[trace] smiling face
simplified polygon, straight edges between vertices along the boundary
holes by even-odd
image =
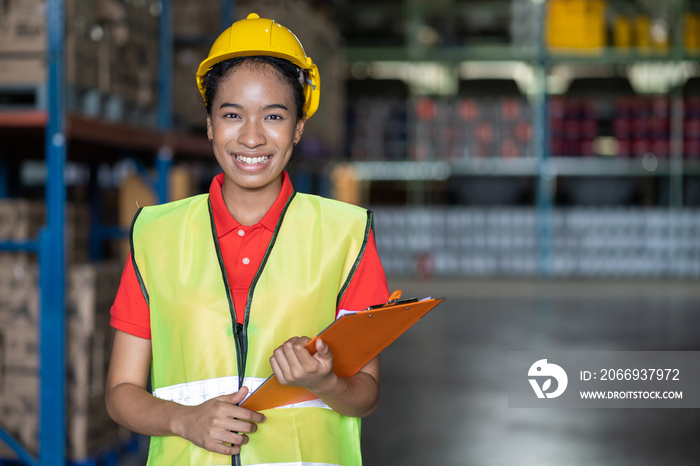
[[[265,64],[243,64],[233,70],[220,84],[212,102],[211,115],[207,117],[207,133],[212,142],[215,156],[225,175],[224,188],[225,198],[240,193],[265,193],[276,196],[281,186],[281,174],[290,159],[294,146],[300,139],[304,129],[305,119],[296,120],[297,110],[290,86],[282,80],[278,73],[272,66]]]

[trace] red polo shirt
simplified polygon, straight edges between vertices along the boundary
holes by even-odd
[[[243,323],[245,307],[250,286],[261,262],[286,203],[293,192],[293,187],[286,172],[282,172],[283,183],[282,188],[275,202],[264,217],[257,224],[248,226],[239,224],[228,211],[222,195],[223,172],[213,179],[209,191],[214,220],[235,308],[238,322]],[[385,274],[377,253],[373,230],[372,231],[363,257],[339,305],[339,309],[360,310],[370,305],[386,302],[389,296]],[[142,338],[150,339],[150,311],[142,294],[130,257],[126,262],[118,292],[111,310],[111,325],[117,329]]]

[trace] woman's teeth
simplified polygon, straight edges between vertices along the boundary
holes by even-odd
[[[245,156],[236,155],[236,160],[243,163],[250,164],[259,164],[267,162],[270,158],[270,156],[249,157]]]

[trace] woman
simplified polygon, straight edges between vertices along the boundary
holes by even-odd
[[[358,420],[374,411],[379,398],[379,362],[377,357],[353,377],[339,378],[332,372],[333,358],[326,344],[318,340],[314,357],[305,348],[306,343],[333,321],[338,309],[357,310],[388,300],[386,280],[374,244],[371,214],[361,208],[295,192],[284,170],[308,120],[318,107],[320,87],[318,70],[292,32],[273,21],[252,14],[222,33],[197,71],[197,82],[207,110],[207,131],[216,159],[224,172],[214,177],[208,194],[140,210],[132,222],[131,252],[112,311],[112,324],[116,329],[107,383],[106,403],[111,416],[130,430],[152,436],[148,464],[361,464]],[[282,384],[301,386],[317,395],[317,400],[257,413],[237,405],[273,372]],[[153,393],[147,391],[149,369]]]

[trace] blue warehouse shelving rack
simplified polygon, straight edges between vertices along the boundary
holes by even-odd
[[[65,327],[65,251],[63,246],[65,233],[65,189],[63,176],[48,176],[46,190],[47,222],[37,241],[30,241],[22,243],[2,243],[3,249],[25,250],[38,253],[41,272],[40,277],[40,301],[42,305],[39,334],[40,342],[40,387],[39,442],[41,448],[36,459],[10,436],[0,430],[0,436],[17,454],[24,463],[44,465],[62,463],[61,459],[66,457],[65,432],[65,347],[64,343]],[[47,109],[48,118],[45,125],[45,137],[47,166],[50,173],[63,173],[66,159],[65,104],[63,100],[64,11],[62,0],[47,0],[46,16],[47,20],[47,65],[48,75],[47,92],[48,96]]]
[[[153,154],[154,176],[148,174],[160,203],[168,200],[167,176],[175,155],[182,154],[194,158],[211,155],[211,147],[204,136],[175,132],[172,128],[172,48],[173,44],[171,2],[163,0],[160,21],[159,43],[158,126],[152,129],[95,119],[66,111],[64,70],[65,56],[65,0],[46,0],[47,59],[47,78],[38,109],[0,111],[0,127],[8,132],[17,130],[37,141],[43,131],[47,178],[45,194],[46,210],[46,224],[37,239],[0,242],[0,251],[23,251],[37,254],[40,271],[39,368],[39,428],[38,451],[35,456],[9,434],[0,428],[0,439],[15,451],[20,463],[41,466],[60,466],[68,463],[66,444],[67,435],[65,394],[66,278],[65,227],[66,182],[63,176],[69,154],[68,144],[87,144],[115,149],[125,148]],[[92,235],[101,238],[125,235],[119,228],[94,225]],[[230,0],[221,0],[222,28],[230,24],[235,3]],[[7,196],[10,175],[5,163],[0,163],[0,196]],[[87,466],[103,462],[115,464],[114,452],[106,452],[101,458],[91,458],[79,464]],[[135,448],[133,442],[125,448]]]

